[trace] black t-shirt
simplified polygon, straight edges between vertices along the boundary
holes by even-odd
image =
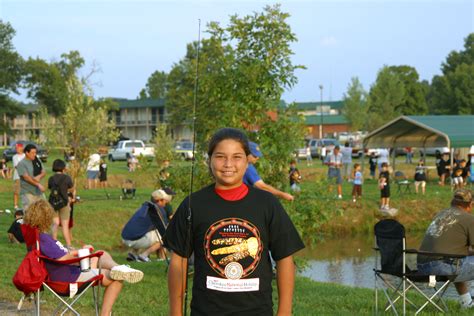
[[[99,167],[99,181],[107,181],[107,165],[105,163],[101,163]]]
[[[23,220],[24,219],[20,218],[18,219],[17,219],[13,222],[8,231],[8,233],[9,233],[13,234],[16,239],[21,243],[25,242],[24,241],[24,238],[21,231],[21,224],[23,224]]]
[[[379,175],[379,179],[383,178],[387,179],[385,180],[386,186],[384,187],[388,187],[390,185],[389,178],[389,171],[381,171]]]
[[[448,173],[449,175],[449,171],[447,167],[450,166],[451,163],[450,160],[445,160],[441,159],[439,163],[439,171],[440,175]]]
[[[192,194],[192,231],[190,241],[186,238],[186,225],[188,214],[188,198],[184,199],[169,224],[164,240],[164,245],[183,257],[188,257],[194,252],[195,259],[194,263],[195,267],[191,307],[193,315],[232,315],[236,314],[255,315],[272,315],[272,269],[269,252],[276,261],[280,260],[291,255],[304,247],[302,240],[279,201],[271,193],[250,187],[248,193],[243,199],[236,201],[226,201],[214,192],[214,184]]]
[[[59,191],[62,198],[66,201],[68,201],[68,190],[72,188],[73,186],[73,182],[70,176],[60,173],[56,173],[55,175],[51,176],[48,180],[48,189],[52,189],[55,183],[59,188]]]
[[[369,159],[369,163],[370,169],[371,171],[375,171],[377,165],[377,161],[375,157],[370,157]]]

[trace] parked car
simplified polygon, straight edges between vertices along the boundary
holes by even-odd
[[[425,156],[423,155],[432,156],[436,156],[440,154],[445,150],[444,147],[429,147],[425,148],[420,148],[420,156]]]
[[[110,161],[121,160],[127,160],[133,156],[136,157],[143,156],[149,159],[155,158],[154,147],[146,147],[142,140],[125,140],[123,141],[118,141],[117,145],[111,148],[108,153],[108,158]]]
[[[326,152],[328,153],[332,152],[335,146],[340,146],[339,142],[335,139],[310,139],[309,142],[311,153],[312,158],[320,156],[319,155],[319,151],[323,144],[326,148]]]
[[[306,151],[306,147],[302,148],[298,148],[295,152],[295,155],[297,159],[305,159],[307,158]]]
[[[185,160],[191,160],[194,158],[193,149],[193,143],[190,141],[179,141],[175,143],[175,153],[177,154]]]
[[[18,140],[20,141],[13,142],[10,147],[4,150],[3,154],[3,158],[7,161],[11,161],[13,156],[17,153],[16,150],[16,144],[19,143],[23,144],[24,147],[29,144],[32,144],[36,146],[37,150],[37,157],[43,162],[47,162],[48,155],[48,151],[47,150],[31,141]]]

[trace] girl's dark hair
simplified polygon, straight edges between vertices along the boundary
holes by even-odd
[[[241,144],[244,151],[247,156],[251,153],[250,150],[247,136],[242,130],[234,128],[223,128],[215,132],[211,138],[209,142],[208,149],[208,155],[210,159],[216,147],[221,141],[229,139],[235,140]]]
[[[60,159],[56,159],[53,163],[52,167],[52,171],[55,172],[63,172],[66,167],[66,165],[64,161]]]

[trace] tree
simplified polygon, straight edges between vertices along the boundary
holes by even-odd
[[[434,114],[474,114],[474,33],[470,33],[465,39],[464,50],[451,52],[447,57],[441,68],[443,75],[438,75],[433,77],[429,94],[427,96],[430,112]]]
[[[346,118],[350,124],[350,129],[353,131],[366,130],[367,120],[367,93],[364,89],[362,85],[357,77],[353,77],[350,84],[348,85],[347,92],[343,98],[344,104],[343,109],[343,113]]]
[[[368,130],[372,130],[395,118],[401,114],[399,109],[406,99],[406,93],[404,85],[398,74],[390,70],[390,67],[384,66],[378,73],[376,81],[371,87],[368,99],[368,109],[367,126]]]
[[[225,28],[212,21],[207,27],[211,38],[201,41],[199,67],[199,79],[196,118],[197,141],[202,146],[216,129],[223,127],[237,127],[250,131],[258,129],[260,142],[270,144],[275,138],[280,140],[278,151],[274,153],[283,159],[277,162],[276,170],[286,164],[294,148],[296,142],[303,138],[303,133],[297,136],[288,132],[293,131],[301,131],[301,121],[291,112],[279,108],[281,96],[285,89],[290,89],[297,81],[294,70],[303,66],[293,65],[291,61],[292,51],[289,45],[297,40],[286,21],[289,15],[280,11],[280,6],[266,6],[263,12],[241,17],[231,16],[229,25]],[[187,52],[184,58],[173,66],[168,77],[167,105],[170,110],[172,124],[189,126],[192,121],[195,76],[196,68],[197,42],[187,45]],[[288,123],[288,128],[271,129],[273,133],[267,133],[271,126],[278,126],[279,119]],[[269,151],[277,150],[274,145],[265,150],[268,158],[272,155]],[[270,113],[278,113],[277,121],[271,117]]]
[[[141,90],[139,96],[140,99],[148,99],[146,98],[159,99],[166,97],[167,87],[167,80],[168,74],[162,71],[155,71],[147,80],[146,88]]]
[[[39,122],[45,136],[49,143],[56,145],[65,145],[67,149],[74,152],[76,165],[72,175],[74,179],[85,170],[85,164],[81,163],[86,160],[93,151],[97,150],[100,145],[107,144],[116,139],[119,133],[116,129],[113,121],[109,119],[108,114],[111,102],[107,100],[94,101],[91,90],[87,88],[87,94],[84,90],[84,82],[81,82],[77,77],[73,76],[66,82],[67,92],[68,92],[65,112],[60,118],[63,124],[57,124],[57,118],[48,114],[46,107],[43,107],[39,114]]]
[[[17,94],[19,85],[21,81],[23,70],[23,60],[19,54],[15,50],[12,41],[15,34],[15,31],[11,25],[0,20],[0,133],[5,133],[9,134],[11,131],[8,119],[13,117],[24,112],[23,108],[9,96],[13,93]]]
[[[67,106],[68,98],[68,89],[66,82],[76,76],[78,70],[83,66],[85,62],[78,51],[73,51],[61,55],[61,59],[57,62],[48,62],[39,58],[30,58],[26,61],[25,68],[26,75],[24,80],[25,86],[28,90],[28,97],[33,99],[39,104],[44,106],[49,113],[59,118],[64,114]]]
[[[422,82],[419,81],[419,76],[415,68],[410,66],[404,65],[399,66],[390,66],[389,70],[395,74],[397,74],[399,78],[403,84],[405,92],[405,98],[403,102],[397,106],[397,111],[403,115],[420,115],[427,114],[428,110],[426,99],[426,92],[425,87]]]
[[[9,119],[13,119],[18,115],[25,113],[24,108],[17,102],[9,96],[5,94],[0,94],[0,133],[11,134],[11,128],[9,123]]]
[[[156,129],[156,135],[154,139],[155,155],[155,159],[158,166],[162,165],[163,161],[167,160],[171,161],[175,157],[173,144],[175,144],[169,132],[167,124],[159,124]]]

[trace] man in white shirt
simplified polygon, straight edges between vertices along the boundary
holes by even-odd
[[[19,208],[19,203],[18,205],[19,200],[20,190],[20,178],[17,169],[17,167],[20,161],[25,157],[23,144],[19,143],[17,143],[15,147],[16,147],[16,153],[12,158],[13,170],[13,192],[14,208],[17,209]]]
[[[379,150],[379,157],[377,161],[378,162],[379,172],[381,172],[383,162],[384,163],[388,163],[386,164],[390,165],[389,161],[389,157],[390,153],[388,149],[387,149],[384,148]]]
[[[87,169],[88,189],[96,188],[97,186],[97,181],[100,168],[100,162],[101,158],[99,154],[97,153],[93,153],[89,158]]]
[[[352,147],[350,147],[349,142],[346,142],[344,146],[341,151],[342,157],[343,170],[342,174],[345,180],[349,180],[351,179],[352,161]]]

